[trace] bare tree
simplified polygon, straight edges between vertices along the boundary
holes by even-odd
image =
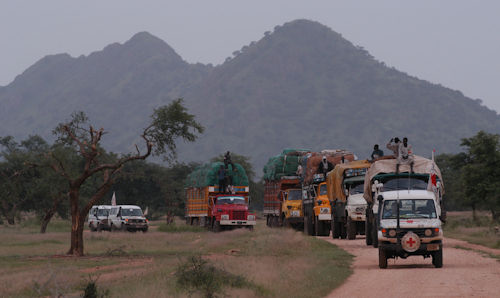
[[[68,169],[63,159],[59,157],[55,151],[51,151],[47,156],[51,168],[68,182],[71,219],[72,223],[71,234],[71,246],[67,253],[71,255],[80,256],[84,255],[83,234],[85,219],[92,206],[99,202],[102,197],[108,192],[115,181],[116,175],[126,163],[136,160],[143,160],[152,155],[162,155],[166,161],[172,161],[176,156],[176,139],[181,138],[186,141],[193,142],[197,137],[196,133],[202,133],[204,128],[194,120],[194,116],[188,113],[186,109],[182,104],[182,99],[178,99],[167,105],[154,110],[151,120],[151,124],[145,128],[141,136],[145,144],[141,151],[140,147],[136,145],[136,152],[114,158],[110,158],[99,145],[105,132],[103,128],[96,129],[88,123],[88,119],[83,112],[74,113],[71,120],[65,123],[61,123],[54,131],[58,138],[57,142],[75,149],[82,159],[81,166],[76,174]],[[99,179],[93,194],[84,203],[81,194],[82,185],[91,177]]]

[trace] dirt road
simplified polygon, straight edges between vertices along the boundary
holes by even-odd
[[[406,259],[388,259],[388,269],[378,269],[378,249],[366,246],[364,238],[357,240],[334,240],[329,237],[319,237],[344,249],[355,256],[353,264],[353,273],[344,284],[332,292],[328,297],[445,297],[500,297],[500,262],[493,258],[483,256],[480,252],[455,248],[457,246],[473,249],[479,248],[462,241],[448,238],[444,239],[443,262],[443,268],[438,269],[433,267],[430,258],[424,259],[419,256],[410,257]],[[500,254],[500,250],[491,250],[487,252]]]

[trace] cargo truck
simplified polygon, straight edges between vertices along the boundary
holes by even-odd
[[[331,217],[331,207],[327,192],[326,178],[324,174],[319,173],[319,166],[324,156],[333,167],[340,163],[349,163],[355,159],[354,153],[344,150],[324,150],[320,152],[314,152],[306,154],[302,159],[303,176],[302,177],[302,192],[303,196],[302,200],[304,216],[304,232],[309,235],[326,236],[330,235]]]
[[[328,198],[332,207],[331,216],[331,225],[332,235],[333,239],[340,238],[356,239],[356,235],[365,235],[365,216],[367,204],[363,197],[364,185],[364,178],[366,171],[372,164],[366,160],[353,161],[353,162],[336,165],[333,171],[329,172],[327,176],[327,188]]]
[[[419,255],[425,258],[432,257],[432,264],[438,268],[443,267],[443,248],[442,244],[443,234],[441,225],[446,216],[443,203],[444,185],[440,171],[434,161],[416,155],[414,159],[413,174],[410,170],[409,165],[400,165],[399,173],[395,173],[396,159],[381,160],[374,162],[365,175],[364,198],[368,202],[366,232],[367,244],[372,244],[379,249],[379,268],[387,268],[387,258],[404,258],[415,255]]]
[[[272,227],[284,226],[301,229],[303,224],[301,181],[298,172],[301,159],[309,150],[305,149],[284,149],[281,154],[270,158],[264,169],[264,178],[265,182],[264,189],[264,208],[263,212],[266,217],[267,226]]]
[[[248,179],[242,166],[236,163],[228,165],[226,172],[231,178],[233,184],[231,192],[227,190],[220,190],[217,181],[217,172],[221,165],[224,166],[223,162],[213,162],[199,167],[188,176],[186,182],[186,216],[186,223],[192,225],[199,225],[210,229],[215,232],[238,227],[245,227],[252,230],[256,223],[256,218],[255,214],[249,211],[249,192]]]

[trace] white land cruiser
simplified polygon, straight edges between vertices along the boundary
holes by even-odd
[[[111,222],[111,230],[134,231],[140,230],[146,233],[148,230],[148,220],[144,216],[142,211],[140,207],[133,205],[121,205],[117,206],[112,206],[110,213],[109,218]]]
[[[387,268],[387,259],[397,257],[406,258],[413,255],[420,255],[425,258],[432,257],[432,264],[437,268],[443,267],[443,249],[442,245],[443,235],[440,217],[441,212],[440,205],[436,200],[436,196],[432,191],[422,190],[401,190],[397,191],[389,191],[381,193],[377,198],[380,204],[379,215],[378,243],[379,255],[379,268]]]
[[[90,210],[88,216],[88,225],[90,229],[91,232],[105,230],[110,230],[110,223],[108,218],[110,210],[112,206],[108,205],[94,205]]]
[[[365,229],[366,213],[367,203],[363,196],[364,180],[364,176],[357,176],[359,177],[347,178],[344,180],[346,195],[346,221],[347,239],[355,239],[357,234],[365,235]]]

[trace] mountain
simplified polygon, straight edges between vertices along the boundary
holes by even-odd
[[[47,137],[57,123],[67,118],[75,110],[84,110],[93,121],[109,131],[105,145],[112,151],[129,152],[154,108],[178,97],[183,97],[188,108],[206,128],[206,133],[194,144],[179,144],[179,159],[202,161],[228,150],[252,157],[258,173],[269,157],[288,147],[298,147],[319,150],[327,148],[342,148],[354,151],[361,158],[367,157],[375,143],[383,145],[393,136],[407,136],[417,154],[428,156],[434,147],[439,152],[458,152],[461,138],[473,136],[480,129],[500,134],[500,115],[458,92],[408,75],[378,61],[362,48],[354,45],[329,28],[313,21],[296,20],[277,27],[258,41],[245,46],[222,64],[217,66],[187,63],[164,42],[145,32],[139,33],[123,44],[113,44],[86,57],[73,58],[64,54],[45,57],[16,78],[14,82],[0,89],[1,120],[0,135],[26,136],[31,133],[37,133]]]

